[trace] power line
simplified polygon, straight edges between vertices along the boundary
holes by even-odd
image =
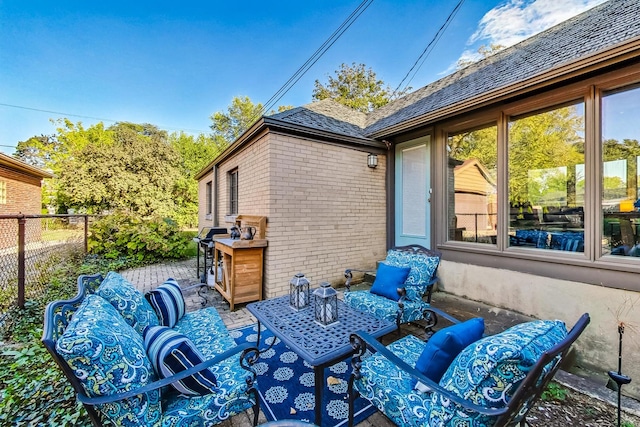
[[[3,103],[0,103],[0,107],[1,106],[26,110],[41,112],[67,117],[74,117],[100,121],[118,123],[116,122],[129,122],[125,120],[119,120],[103,118],[96,117],[62,112],[55,111],[23,106]],[[206,131],[194,129],[185,129],[156,125],[159,128],[169,130],[194,132],[205,133],[210,131]]]
[[[432,39],[428,44],[407,73],[403,78],[396,89],[393,91],[392,97],[399,93],[403,84],[415,68],[415,71],[402,90],[405,91],[425,61],[429,54],[433,49],[459,10],[464,2],[464,0],[460,0],[448,16],[443,24],[438,30]]]
[[[300,79],[326,52],[358,18],[371,4],[374,0],[363,0],[358,6],[319,48],[311,55],[303,65],[299,67],[296,71],[285,83],[264,105],[259,115],[252,120],[252,122],[262,116],[280,100]]]

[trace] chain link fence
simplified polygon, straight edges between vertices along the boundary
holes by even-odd
[[[8,310],[14,305],[23,308],[26,300],[42,294],[46,288],[50,271],[63,259],[81,251],[86,253],[88,229],[91,217],[87,215],[0,215],[0,325],[4,322]]]
[[[475,213],[456,213],[458,230],[462,232],[462,238],[459,240],[466,241],[484,243],[495,243],[496,235],[496,228],[497,214]]]

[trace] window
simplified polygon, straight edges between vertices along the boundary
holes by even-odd
[[[511,118],[508,128],[508,190],[509,212],[509,245],[537,249],[584,252],[584,192],[585,188],[584,103],[579,102],[526,116]]]
[[[0,204],[6,204],[7,202],[7,185],[6,181],[0,181]]]
[[[447,141],[448,163],[447,178],[448,230],[448,239],[452,241],[461,241],[491,244],[496,244],[497,216],[497,156],[498,152],[497,135],[497,128],[494,124],[483,128],[448,135]]]
[[[602,229],[601,250],[603,255],[631,256],[640,257],[639,235],[640,217],[640,193],[638,185],[640,146],[640,129],[637,124],[640,119],[640,88],[636,87],[602,94],[602,175],[600,180],[601,186],[601,217]]]
[[[211,215],[212,213],[212,182],[210,181],[206,183],[206,206],[205,211],[206,215]]]
[[[229,191],[229,215],[238,215],[238,170],[234,169],[228,173]]]

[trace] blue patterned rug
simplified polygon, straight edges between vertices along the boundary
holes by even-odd
[[[254,366],[258,376],[257,380],[261,403],[261,408],[268,420],[293,419],[314,423],[315,404],[313,368],[263,327],[259,349],[264,350],[275,339],[275,343],[271,349],[261,354],[259,360]],[[325,387],[323,392],[322,427],[347,426],[348,402],[347,397],[348,379],[351,372],[350,357],[332,366],[325,368]],[[255,343],[257,338],[257,324],[230,331],[237,344],[247,342]],[[355,425],[375,412],[375,408],[367,401],[359,397],[355,402]],[[326,382],[328,377],[334,377],[328,387]]]

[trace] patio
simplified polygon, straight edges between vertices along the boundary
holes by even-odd
[[[435,293],[432,301],[433,305],[460,319],[467,319],[473,317],[484,317],[487,334],[495,334],[515,325],[532,319],[519,314],[441,293]],[[123,271],[122,275],[137,286],[143,292],[150,290],[170,277],[176,279],[183,289],[200,283],[196,275],[196,258],[184,261],[159,264]],[[561,385],[580,394],[586,400],[592,399],[593,405],[616,407],[616,393],[602,386],[604,379],[589,380],[560,370],[554,379]],[[246,308],[246,304],[237,305],[233,313],[229,309],[229,305],[216,290],[211,289],[202,294],[207,298],[207,306],[215,306],[228,329],[235,329],[255,323],[255,319]],[[356,427],[394,426],[382,413],[376,412],[364,421]],[[622,404],[624,412],[640,419],[640,402],[633,399],[623,397]],[[184,294],[188,311],[200,308],[202,299],[198,295],[196,287]],[[225,427],[240,427],[251,426],[251,417],[245,413],[237,416],[221,425]],[[402,325],[402,335],[412,334],[424,340],[424,330],[413,325]],[[399,338],[394,332],[383,339],[384,345]],[[267,421],[263,413],[260,413],[260,424]],[[546,420],[542,425],[556,425]],[[615,425],[613,418],[610,425]]]

